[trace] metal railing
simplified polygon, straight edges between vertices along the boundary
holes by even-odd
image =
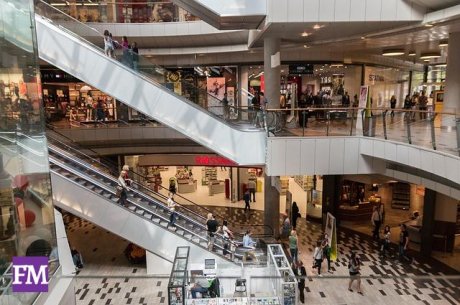
[[[458,141],[460,113],[384,108],[346,108],[342,107],[324,108],[310,107],[306,108],[293,108],[295,116],[289,116],[291,109],[266,109],[268,137],[299,136],[307,137],[312,136],[367,136],[411,144],[459,156],[460,143]],[[366,110],[370,111],[371,115],[366,118]]]

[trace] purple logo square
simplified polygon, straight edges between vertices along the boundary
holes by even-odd
[[[13,257],[13,267],[12,265],[13,273],[12,271],[13,279],[12,288],[13,292],[48,292],[48,284],[49,280],[48,269],[48,257],[37,256],[35,257],[31,256],[29,257]]]

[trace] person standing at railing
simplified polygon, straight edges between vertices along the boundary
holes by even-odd
[[[134,70],[138,71],[139,69],[139,53],[138,49],[137,44],[136,42],[133,42],[131,47],[132,57],[132,62]]]
[[[394,110],[396,107],[397,99],[396,101],[395,95],[392,95],[390,101],[390,108],[392,109],[391,112],[391,117],[394,117]]]
[[[421,94],[420,98],[419,96],[418,106],[420,111],[427,111],[428,98],[427,97],[425,91],[422,91]],[[420,112],[420,119],[423,120],[427,118],[427,113],[425,112]]]

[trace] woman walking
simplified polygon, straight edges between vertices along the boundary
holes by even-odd
[[[361,289],[360,268],[361,263],[359,258],[356,256],[355,252],[352,252],[351,255],[350,261],[348,266],[349,270],[350,280],[349,279],[348,291],[353,292],[352,288],[352,284],[356,279],[357,283],[357,289],[359,294],[363,295]]]
[[[298,260],[298,242],[297,235],[295,230],[292,230],[290,235],[289,238],[289,244],[292,261],[292,262],[296,264]]]
[[[321,244],[322,244],[321,241],[317,241],[317,245],[314,251],[314,252],[313,256],[314,262],[313,268],[317,268],[318,277],[319,276],[321,276],[321,266],[323,259],[323,250]]]

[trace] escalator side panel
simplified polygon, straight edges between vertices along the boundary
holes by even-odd
[[[241,165],[261,165],[265,163],[266,134],[261,130],[242,130],[225,123],[196,106],[192,105],[162,86],[148,81],[136,73],[107,57],[102,53],[37,15],[36,20],[39,54],[40,58],[83,81],[115,97],[133,108],[178,131],[200,144]]]
[[[169,261],[173,261],[177,246],[191,246],[190,256],[191,262],[201,262],[205,258],[214,258],[219,263],[225,263],[226,261],[220,257],[184,239],[170,231],[152,223],[145,219],[111,202],[83,187],[69,180],[54,172],[51,172],[51,179],[53,191],[53,200],[55,205],[75,215],[93,223],[125,239],[130,241],[159,256]]]

